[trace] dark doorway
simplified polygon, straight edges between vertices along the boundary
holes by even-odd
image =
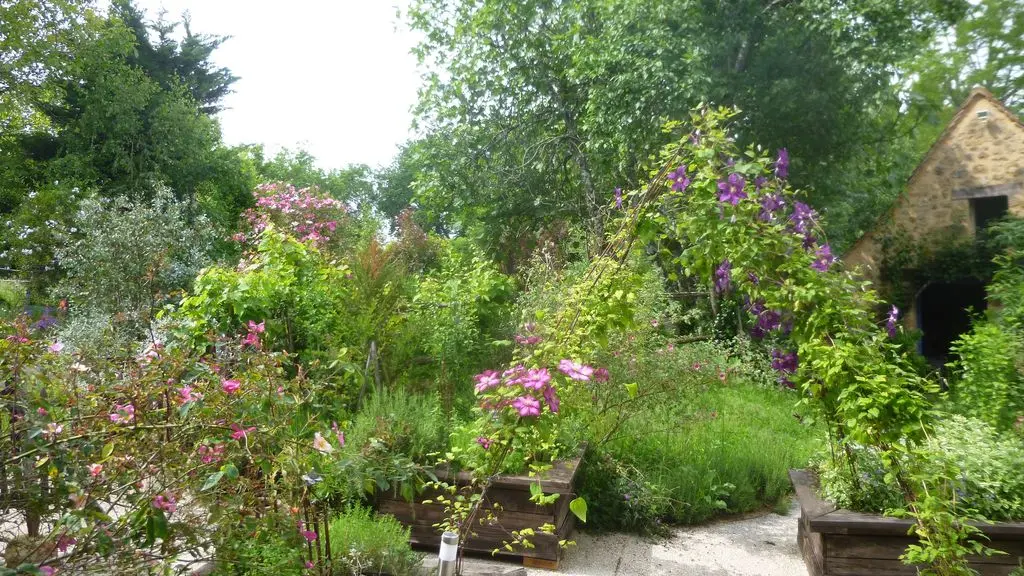
[[[974,217],[975,231],[979,232],[983,230],[991,223],[1005,216],[1008,211],[1008,196],[993,196],[989,197],[976,198],[971,200],[971,207]]]
[[[916,302],[917,323],[922,332],[919,351],[934,364],[941,365],[950,360],[950,345],[962,334],[970,329],[972,316],[985,310],[986,304],[984,284],[977,281],[964,281],[953,283],[933,283],[928,285],[919,293]]]

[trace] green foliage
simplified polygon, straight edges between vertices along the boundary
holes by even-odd
[[[980,321],[975,324],[970,332],[961,336],[951,348],[958,356],[955,366],[958,370],[958,377],[952,386],[956,408],[966,414],[985,421],[990,425],[1006,429],[1017,423],[1018,416],[1024,413],[1024,345],[1018,332],[1007,330],[992,322]]]
[[[648,521],[658,518],[668,522],[699,523],[723,512],[747,512],[773,504],[790,492],[787,469],[803,466],[819,445],[819,429],[802,425],[793,410],[794,395],[781,391],[763,388],[728,374],[724,386],[714,365],[705,361],[699,371],[666,371],[666,376],[678,382],[652,379],[641,380],[645,390],[667,388],[672,392],[654,395],[630,408],[630,417],[609,436],[607,424],[594,426],[590,433],[595,442],[605,439],[604,450],[625,467],[626,473],[616,480],[623,500],[631,487],[639,499],[637,503],[614,506],[607,513],[601,505],[591,506],[595,522],[615,526],[616,511],[624,507],[632,514],[649,513]],[[598,497],[595,490],[584,485],[583,494]],[[648,357],[637,361],[649,365],[655,358]],[[634,527],[639,527],[643,519],[637,515]],[[680,356],[695,357],[682,349]],[[598,498],[605,502],[609,495]]]
[[[744,120],[734,127],[742,142],[759,142],[772,148],[788,146],[800,168],[796,183],[814,188],[813,204],[838,208],[844,217],[836,222],[845,245],[886,207],[915,163],[914,142],[904,135],[915,127],[901,110],[900,86],[894,73],[927,46],[934,33],[961,17],[968,2],[846,0],[841,2],[766,2],[743,0],[713,3],[683,0],[665,2],[592,0],[553,2],[546,0],[417,0],[409,7],[409,24],[424,38],[415,51],[427,72],[420,96],[418,116],[427,136],[409,146],[384,200],[391,204],[411,196],[431,222],[451,230],[474,231],[494,253],[508,253],[561,219],[584,226],[601,236],[602,216],[615,186],[636,187],[647,179],[639,166],[665,141],[658,128],[665,119],[680,118],[702,101],[741,108]]]
[[[346,450],[361,452],[368,450],[376,442],[389,453],[404,455],[417,462],[430,465],[448,446],[448,422],[444,415],[440,400],[436,394],[411,394],[399,388],[370,397],[355,417],[346,435]]]
[[[274,522],[269,518],[263,529],[254,534],[229,540],[227,544],[218,549],[218,568],[213,572],[214,576],[300,576],[305,572],[301,556],[302,540],[292,527],[283,521]]]
[[[10,319],[20,312],[25,304],[24,299],[25,296],[24,287],[20,282],[11,280],[0,280],[0,318]]]
[[[1014,521],[1024,517],[1024,480],[1018,472],[1024,464],[1024,448],[1016,438],[1003,434],[981,420],[954,415],[939,422],[924,449],[931,457],[920,463],[930,475],[945,476],[959,508],[967,515],[993,521]],[[878,450],[852,445],[850,451],[837,453],[835,460],[828,456],[822,457],[819,467],[824,495],[840,507],[869,512],[881,512],[905,507],[899,488],[887,476]]]
[[[390,516],[377,516],[368,508],[352,507],[330,522],[331,554],[337,563],[330,574],[348,574],[383,573],[398,576],[411,576],[418,573],[422,555],[411,550],[409,543],[409,529]]]
[[[193,215],[184,203],[176,201],[166,188],[160,188],[149,201],[133,201],[123,198],[107,201],[91,199],[82,201],[79,212],[73,222],[75,232],[67,233],[56,255],[58,264],[66,275],[54,289],[56,295],[67,298],[79,315],[108,317],[115,331],[125,331],[128,338],[137,338],[148,328],[155,312],[188,288],[201,269],[209,263],[212,244],[209,223],[203,216]],[[89,343],[89,333],[65,342],[76,346]]]
[[[477,248],[467,241],[459,239],[447,243],[441,250],[436,268],[424,274],[417,284],[405,330],[414,343],[406,351],[425,356],[432,361],[430,376],[437,390],[441,392],[447,409],[451,409],[456,398],[468,396],[471,375],[496,361],[502,351],[494,346],[494,340],[506,338],[511,326],[510,310],[514,292],[512,280],[504,274]]]

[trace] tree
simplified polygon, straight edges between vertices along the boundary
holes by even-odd
[[[666,118],[684,118],[690,108],[703,101],[738,107],[745,112],[737,135],[742,142],[760,141],[771,147],[789,147],[802,177],[795,182],[819,191],[810,199],[820,206],[842,201],[850,190],[838,188],[834,166],[878,139],[878,131],[900,106],[893,78],[902,63],[925,47],[938,25],[958,17],[960,2],[846,0],[842,1],[680,0],[653,3],[640,0],[417,0],[410,10],[410,25],[424,35],[417,53],[428,73],[417,113],[422,127],[432,136],[433,150],[449,160],[427,170],[449,186],[450,216],[464,228],[476,221],[502,230],[510,219],[497,220],[488,208],[496,199],[514,209],[546,204],[541,222],[562,217],[600,231],[601,209],[609,203],[614,187],[637,185],[645,173],[638,170],[665,137],[657,131]],[[431,190],[422,186],[417,192],[417,202]]]
[[[224,67],[216,67],[211,61],[212,54],[229,37],[192,33],[189,12],[184,13],[181,21],[169,21],[165,19],[166,13],[162,11],[154,23],[146,23],[144,13],[134,6],[131,0],[117,0],[112,7],[112,14],[120,19],[132,32],[136,40],[136,50],[128,57],[128,62],[144,70],[149,77],[157,81],[163,89],[169,91],[180,85],[184,86],[203,114],[211,115],[223,109],[219,102],[230,92],[231,85],[239,79]],[[173,36],[179,26],[184,29],[184,37],[179,42]]]

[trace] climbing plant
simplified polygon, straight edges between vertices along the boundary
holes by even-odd
[[[665,130],[682,134],[679,140],[662,150],[648,185],[625,194],[630,207],[618,218],[619,239],[611,245],[630,246],[634,238],[658,247],[658,256],[673,273],[699,278],[718,301],[742,301],[746,314],[739,323],[757,336],[779,342],[771,354],[780,383],[800,390],[800,403],[812,417],[825,423],[833,451],[839,457],[854,444],[876,448],[886,469],[886,481],[900,488],[918,540],[903,555],[904,562],[926,565],[923,574],[968,574],[965,556],[985,552],[964,510],[958,509],[949,480],[956,472],[923,465],[929,456],[922,447],[932,428],[935,400],[941,392],[935,383],[918,375],[892,338],[896,331],[894,320],[880,327],[872,310],[881,304],[879,297],[853,274],[837,266],[818,216],[788,184],[789,160],[783,148],[773,161],[755,146],[740,150],[731,136],[730,122],[736,111],[704,107],[692,113],[689,126],[673,121]]]

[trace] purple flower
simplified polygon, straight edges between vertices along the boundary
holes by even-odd
[[[771,221],[775,218],[775,213],[785,207],[785,202],[782,196],[776,193],[767,194],[762,197],[760,202],[761,210],[759,217],[762,221]]]
[[[714,286],[717,293],[723,294],[729,291],[731,287],[731,264],[728,260],[724,260],[715,271],[714,280]]]
[[[495,370],[488,370],[474,377],[476,381],[475,389],[477,393],[481,393],[500,384],[500,378]]]
[[[531,396],[525,395],[517,398],[512,402],[512,406],[518,411],[519,415],[523,417],[536,416],[540,416],[540,402]]]
[[[754,285],[758,285],[759,283],[759,278],[756,274],[752,272],[748,272],[747,276],[749,281]]]
[[[607,368],[602,367],[595,370],[593,376],[593,380],[596,382],[608,382],[610,379],[610,374]]]
[[[817,249],[815,261],[811,263],[811,267],[821,272],[826,272],[837,259],[832,255],[829,244],[825,244]]]
[[[614,189],[614,194],[616,206],[617,209],[622,209],[623,205],[622,194],[622,189],[618,187]]]
[[[546,369],[532,369],[528,371],[522,383],[522,386],[527,389],[532,389],[539,390],[545,387],[550,382],[551,378],[550,372]]]
[[[594,372],[594,369],[588,366],[566,359],[560,361],[558,369],[564,374],[570,377],[571,379],[581,381],[588,381]]]
[[[551,412],[556,414],[559,412],[560,402],[555,389],[554,386],[546,386],[543,391],[543,396]]]
[[[686,170],[687,169],[686,165],[680,165],[675,171],[670,173],[668,176],[672,183],[672,189],[676,191],[682,192],[686,190],[690,183],[690,179],[687,177]]]
[[[814,225],[817,214],[811,207],[804,203],[799,201],[794,203],[794,211],[790,218],[790,228],[794,233],[804,235],[808,234]]]
[[[756,317],[756,321],[754,326],[751,330],[751,335],[757,339],[761,339],[781,325],[781,314],[773,310],[762,310]]]
[[[889,338],[895,338],[897,335],[897,323],[899,312],[898,308],[894,305],[891,308],[887,317],[886,327]]]
[[[719,193],[719,201],[723,203],[729,203],[736,206],[742,198],[747,198],[747,194],[744,191],[745,181],[743,177],[738,174],[734,173],[729,175],[726,181],[721,181],[718,183]]]
[[[758,191],[766,185],[768,181],[766,177],[762,176],[757,176],[754,181],[755,186],[755,190]]]
[[[476,438],[476,442],[485,450],[489,450],[489,448],[492,442],[489,438],[482,436]]]
[[[779,349],[773,349],[771,353],[772,358],[771,367],[775,370],[784,374],[791,374],[796,372],[798,365],[798,356],[796,352],[784,352]]]
[[[788,151],[785,147],[778,150],[778,157],[775,164],[775,173],[776,177],[783,180],[788,178],[789,163],[790,163]]]

